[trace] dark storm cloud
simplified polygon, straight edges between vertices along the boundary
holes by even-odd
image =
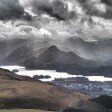
[[[42,1],[36,0],[38,1],[34,1],[33,4],[34,12],[38,14],[41,14],[46,13],[52,17],[56,18],[58,20],[64,20],[62,21],[67,20],[74,18],[75,16],[76,18],[76,13],[73,11],[69,11],[68,7],[69,6],[62,1],[60,0],[55,0],[52,2],[50,2],[46,0],[47,1],[43,0]]]
[[[78,0],[83,8],[85,10],[86,14],[95,16],[102,17],[106,19],[112,19],[112,9],[111,4],[112,6],[112,1],[110,0],[101,0],[98,2],[97,0],[93,2],[92,0]],[[102,8],[98,9],[96,6],[96,5],[100,5],[98,6],[103,5],[105,6],[105,10],[104,12]]]
[[[24,11],[24,9],[20,4],[18,0],[0,0],[0,20],[5,20],[16,19],[23,18],[29,20],[31,19],[31,16],[27,13]]]
[[[108,5],[112,5],[112,0],[102,0],[100,1]]]

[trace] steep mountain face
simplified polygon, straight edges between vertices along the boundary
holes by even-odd
[[[64,44],[66,45],[67,49],[68,49],[73,52],[78,54],[80,56],[86,59],[93,60],[101,61],[105,61],[112,60],[112,51],[111,53],[112,49],[112,45],[111,42],[112,44],[112,39],[99,40],[91,42],[85,41],[82,39],[78,37],[72,37],[70,38],[65,40]]]
[[[25,61],[25,65],[27,62],[27,66],[28,64],[29,66],[31,61],[31,64],[35,66],[35,67],[38,66],[36,67],[40,66],[41,67],[45,65],[50,65],[57,62],[59,58],[65,54],[65,52],[61,51],[55,46],[52,46],[46,49],[39,55],[37,56],[39,57],[35,57],[35,56],[31,58],[29,58],[29,59]]]
[[[1,62],[2,65],[11,65],[18,64],[23,62],[27,59],[29,58],[38,56],[44,49],[50,46],[48,42],[46,41],[41,41],[43,42],[39,41],[36,41],[35,39],[33,40],[29,40],[28,42],[28,40],[24,42],[23,40],[22,44],[19,45],[18,43],[14,43],[17,44],[18,47],[14,47],[13,45],[11,46],[15,48],[14,49],[12,52],[8,51],[10,53],[2,59]],[[6,47],[11,47],[9,46],[8,46]]]
[[[9,55],[16,49],[29,41],[30,40],[24,39],[16,39],[14,40],[0,40],[0,61],[1,61]],[[2,63],[1,62],[1,64],[2,64]]]
[[[100,63],[100,65],[98,61],[98,63],[93,61],[84,59],[79,56],[76,54],[72,52],[67,52],[59,50],[56,46],[52,45],[54,46],[49,47],[50,45],[49,43],[45,41],[46,42],[33,42],[28,44],[28,43],[23,45],[15,50],[10,55],[5,58],[4,59],[2,62],[7,65],[20,65],[24,66],[29,69],[41,69],[46,70],[44,69],[52,70],[56,70],[62,72],[67,72],[71,74],[77,74],[82,75],[80,74],[87,75],[92,75],[96,76],[100,75],[112,77],[111,75],[112,69],[111,64],[107,65]]]
[[[60,50],[55,46],[54,45],[50,47],[49,43],[45,42],[39,42],[33,43],[35,42],[28,44],[29,45],[25,44],[24,45],[18,48],[3,60],[4,63],[15,64],[20,64],[29,65],[29,67],[32,63],[32,67],[34,64],[35,66],[39,65],[43,66],[41,65],[59,64],[80,64],[78,65],[82,64],[83,65],[88,63],[88,61],[71,52],[65,52]],[[36,64],[38,65],[35,65]]]
[[[82,58],[83,57],[85,57],[80,54],[82,54],[89,57],[86,58],[97,57],[98,57],[102,59],[100,56],[106,56],[111,50],[111,40],[106,40],[106,43],[104,40],[95,42],[88,42],[83,40],[79,38],[75,38],[75,40],[72,36],[72,38],[67,39],[62,46],[65,46],[63,49],[61,46],[58,46],[58,49],[56,46],[52,46],[51,41],[47,40],[45,41],[41,41],[34,39],[19,39],[3,41],[2,39],[0,42],[0,64],[3,65],[21,65],[26,67],[30,69],[44,69],[55,70],[59,71],[66,72],[73,74],[94,75],[100,75],[112,77],[111,73],[112,71],[112,65],[111,60],[105,61],[94,61]],[[66,51],[66,47],[65,49],[66,46],[68,49]],[[107,55],[110,56],[112,55]]]
[[[59,49],[66,52],[72,52],[85,59],[90,60],[96,61],[100,63],[101,61],[104,64],[108,65],[108,63],[112,62],[112,58],[111,60],[112,54],[111,50],[112,52],[111,46],[112,40],[110,39],[103,40],[99,40],[91,42],[85,41],[82,39],[78,37],[70,37],[72,38],[68,38],[62,41],[61,40],[59,41],[54,42],[51,38],[51,40],[49,39],[42,40],[36,39],[24,39],[6,40],[0,40],[0,60],[1,64],[8,64],[4,60],[9,57],[8,61],[13,62],[13,63],[18,60],[18,62],[22,60],[18,59],[20,58],[24,59],[22,61],[26,58],[28,58],[34,55],[38,54],[39,49],[51,47],[49,46],[53,45],[58,46]],[[15,58],[16,55],[16,58],[18,58],[14,60],[13,58],[11,59],[9,58],[13,57]],[[17,57],[17,56],[21,55],[20,56],[22,57]]]
[[[86,71],[91,65],[92,68],[92,66],[91,62],[84,59],[71,52],[67,52],[61,51],[55,46],[52,46],[47,49],[43,51],[44,52],[39,55],[37,56],[39,57],[32,57],[28,59],[25,60],[25,62],[21,63],[28,68],[33,69],[47,69],[51,70],[53,69],[58,71],[62,71],[72,73],[79,73],[79,75],[82,71]]]
[[[75,92],[58,87],[51,84],[44,83],[39,81],[36,81],[29,77],[24,76],[20,76],[13,73],[7,70],[0,69],[0,108],[5,109],[17,108],[32,109],[40,109],[51,110],[55,110],[65,108],[70,106],[73,107],[79,103],[81,101],[90,99],[89,98],[89,96],[76,92]]]

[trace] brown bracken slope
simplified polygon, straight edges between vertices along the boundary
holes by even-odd
[[[75,92],[61,88],[51,84],[40,82],[42,81],[34,81],[32,78],[24,76],[20,76],[13,73],[7,70],[1,69],[0,70],[0,108],[4,108],[8,109],[14,108],[12,109],[16,108],[27,109],[38,109],[53,110],[62,109],[68,107],[74,107],[81,101],[90,99],[89,98],[89,96],[79,93],[80,92]]]

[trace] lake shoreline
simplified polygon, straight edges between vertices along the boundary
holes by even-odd
[[[37,76],[43,75],[44,76],[48,75],[52,78],[47,79],[43,79],[40,81],[52,81],[57,78],[59,79],[60,78],[66,79],[67,78],[84,77],[89,79],[89,81],[102,81],[100,82],[108,81],[112,81],[112,78],[110,78],[102,76],[89,76],[77,75],[69,74],[65,72],[58,72],[55,70],[31,70],[24,68],[26,67],[14,65],[12,66],[0,66],[1,68],[11,70],[9,71],[17,70],[19,71],[15,74],[22,75],[24,75],[32,77],[35,75],[39,75]]]

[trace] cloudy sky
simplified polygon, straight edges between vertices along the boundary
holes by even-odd
[[[63,39],[68,38],[73,36],[77,36],[83,39],[88,41],[92,41],[105,38],[112,38],[112,1],[110,0],[0,0],[0,38],[2,39],[23,38],[42,38]]]

